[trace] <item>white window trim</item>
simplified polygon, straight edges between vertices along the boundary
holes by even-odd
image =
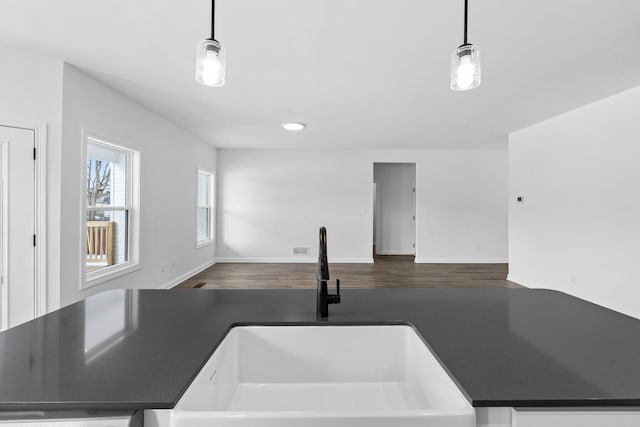
[[[83,162],[81,188],[81,206],[82,224],[80,240],[80,252],[81,256],[80,269],[80,290],[84,290],[136,271],[140,269],[139,253],[140,241],[140,152],[129,148],[110,137],[102,136],[96,133],[82,128],[82,156]],[[86,162],[89,143],[103,146],[110,149],[126,152],[130,157],[128,174],[130,178],[128,185],[131,196],[131,202],[129,210],[128,239],[129,246],[128,253],[130,258],[127,262],[108,267],[88,274],[83,256],[86,249],[86,221],[87,216],[86,195],[86,183],[87,177]],[[103,210],[112,210],[119,207],[109,207]]]
[[[196,248],[200,248],[214,244],[216,236],[215,231],[215,181],[215,173],[209,170],[202,168],[197,168],[196,175],[196,185],[195,216],[196,220],[195,225],[195,232]],[[209,235],[207,239],[198,240],[198,211],[199,207],[198,201],[199,181],[199,177],[201,173],[209,175],[209,223],[210,227],[209,231]]]

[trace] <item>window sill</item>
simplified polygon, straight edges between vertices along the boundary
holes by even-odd
[[[139,263],[126,263],[118,266],[114,266],[99,272],[86,274],[83,282],[81,283],[80,290],[85,290],[100,284],[107,282],[111,280],[134,272],[140,270],[141,267]]]
[[[215,243],[215,239],[209,239],[211,240],[206,240],[198,241],[196,244],[196,249],[204,247],[209,246]]]

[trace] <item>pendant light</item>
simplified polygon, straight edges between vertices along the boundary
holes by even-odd
[[[200,41],[197,46],[196,69],[196,81],[204,86],[219,87],[224,86],[225,82],[225,61],[226,53],[220,42],[216,40],[214,35],[215,23],[215,0],[212,0],[211,13],[211,37]]]
[[[452,54],[451,59],[451,89],[455,91],[463,91],[473,89],[479,86],[481,82],[480,52],[478,46],[467,43],[467,27],[468,5],[468,0],[465,0],[464,21],[464,37],[463,44],[458,47]]]

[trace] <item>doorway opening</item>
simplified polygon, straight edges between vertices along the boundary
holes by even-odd
[[[387,256],[402,256],[413,259],[416,253],[416,163],[374,163],[373,205],[373,252],[374,260]]]

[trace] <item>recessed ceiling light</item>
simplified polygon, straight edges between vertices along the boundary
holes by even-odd
[[[306,128],[306,125],[302,123],[283,123],[282,126],[285,129],[289,131],[298,131],[302,130]]]

